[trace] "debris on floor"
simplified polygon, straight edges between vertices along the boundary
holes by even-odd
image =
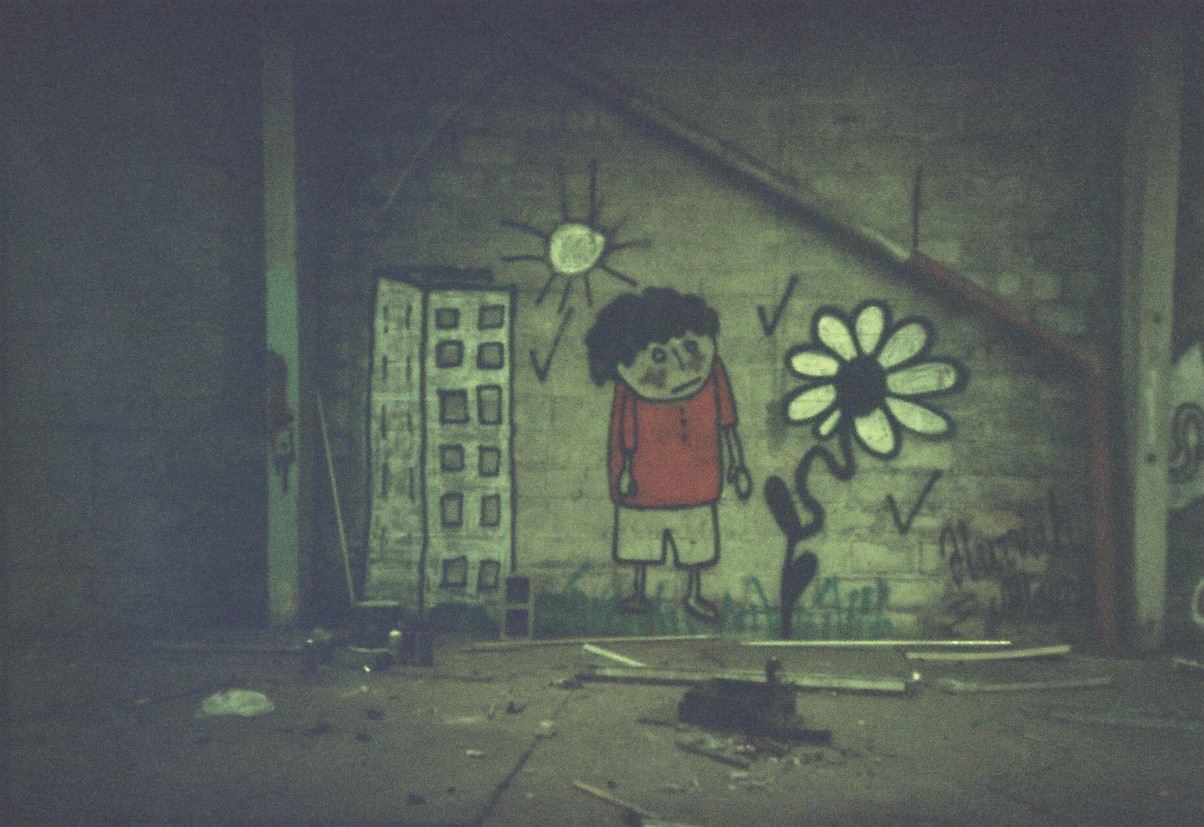
[[[262,693],[250,690],[234,689],[215,693],[206,698],[197,712],[195,717],[216,716],[231,716],[252,717],[272,712],[275,708],[274,703]]]
[[[1022,691],[1038,691],[1101,688],[1110,687],[1115,683],[1111,676],[1096,676],[1092,677],[1051,680],[993,683],[974,681],[965,681],[951,678],[939,679],[933,682],[940,689],[949,693],[1001,692]]]
[[[1202,729],[1199,721],[1173,716],[1157,710],[1130,707],[1108,709],[1086,710],[1051,709],[1048,714],[1049,719],[1095,725],[1104,725],[1155,730],[1175,730],[1194,734]]]
[[[1071,648],[1068,643],[1030,648],[972,652],[948,651],[907,651],[904,656],[908,660],[940,661],[951,662],[997,661],[1060,657],[1070,654]]]

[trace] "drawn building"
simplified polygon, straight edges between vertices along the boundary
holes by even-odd
[[[495,596],[505,575],[514,569],[512,425],[512,343],[514,296],[512,287],[494,285],[488,271],[410,270],[377,281],[369,408],[370,518],[364,595],[369,600],[399,600],[409,609],[421,611],[446,602],[483,602]]]

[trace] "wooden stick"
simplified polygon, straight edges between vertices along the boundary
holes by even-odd
[[[675,745],[683,751],[705,757],[727,765],[747,770],[751,766],[750,762],[744,759],[729,756],[717,751],[678,741]]]
[[[340,548],[342,555],[347,588],[350,603],[355,605],[356,601],[353,577],[343,521],[335,471],[322,398],[320,393],[315,392],[316,403],[319,421],[336,520]]]
[[[587,652],[608,658],[632,667],[646,667],[647,664],[589,643],[583,645],[583,649]]]
[[[993,684],[951,679],[942,679],[934,682],[943,691],[956,694],[964,693],[1028,691],[1101,688],[1113,685],[1113,678],[1109,676],[1089,678]]]
[[[654,669],[650,668],[632,669],[598,667],[577,675],[578,680],[689,686],[715,679],[735,680],[762,683],[766,682],[765,670],[724,670],[712,672]],[[811,690],[898,694],[905,694],[908,690],[908,682],[898,678],[876,679],[789,675],[779,673],[778,679],[782,684],[791,686],[798,690]]]
[[[602,790],[579,781],[574,781],[574,786],[580,790],[597,798],[634,814],[644,819],[657,819],[657,816],[631,803],[618,798]]]
[[[780,641],[769,640],[765,641],[742,641],[740,645],[750,647],[788,647],[811,648],[851,648],[874,647],[930,647],[935,648],[992,647],[1011,646],[1013,641],[1007,640],[796,640]]]
[[[967,661],[988,661],[1009,660],[1064,656],[1070,653],[1071,647],[1068,643],[1055,645],[997,652],[993,651],[983,652],[905,652],[905,658],[909,660],[948,661],[954,662]]]
[[[486,642],[467,645],[461,651],[472,652],[505,651],[522,648],[556,646],[578,646],[586,644],[617,643],[651,643],[710,640],[714,639],[715,635],[686,635],[682,636],[653,636],[595,637],[581,638]]]

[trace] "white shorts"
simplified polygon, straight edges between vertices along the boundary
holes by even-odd
[[[613,557],[617,562],[659,565],[664,563],[671,550],[676,566],[680,568],[709,566],[717,562],[719,555],[719,537],[717,523],[717,505],[711,504],[681,509],[638,509],[616,506],[613,540]]]

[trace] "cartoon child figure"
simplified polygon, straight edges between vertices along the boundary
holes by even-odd
[[[717,355],[718,314],[699,296],[681,294],[672,289],[649,287],[641,294],[625,293],[600,311],[586,338],[591,379],[599,386],[612,379],[615,385],[609,436],[609,488],[615,507],[612,555],[615,562],[635,566],[634,593],[620,601],[621,610],[638,614],[651,608],[646,593],[647,566],[663,564],[671,552],[676,567],[688,573],[683,607],[695,618],[714,622],[720,616],[716,605],[702,596],[701,572],[719,561],[718,502],[725,478],[744,502],[751,495],[752,484],[737,431],[736,406],[724,365]]]

